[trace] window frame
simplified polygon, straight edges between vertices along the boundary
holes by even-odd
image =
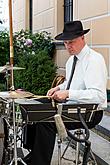
[[[73,0],[64,0],[64,22],[72,21],[73,19]]]

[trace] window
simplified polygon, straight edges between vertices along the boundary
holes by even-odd
[[[64,0],[64,22],[71,21],[73,20],[73,0]]]

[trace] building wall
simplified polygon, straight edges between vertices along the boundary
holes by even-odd
[[[14,0],[13,3],[13,30],[14,32],[19,31],[22,29],[28,29],[29,27],[29,12],[28,8],[29,4],[29,0]]]
[[[63,28],[63,0],[44,0],[46,1],[42,0],[34,0],[33,3],[33,32],[42,31],[46,31],[51,33],[52,35],[53,38],[55,34],[59,33],[60,29]]]
[[[91,47],[92,48],[97,51],[101,53],[104,57],[107,66],[108,74],[108,81],[107,88],[110,89],[110,0],[94,0],[90,1],[86,0],[76,0],[75,3],[76,1],[75,19],[79,19],[82,20],[83,23],[85,28],[89,28],[91,29],[90,31],[86,37],[87,42]]]
[[[33,0],[33,33],[37,32],[38,31],[47,31],[51,33],[52,37],[54,37],[57,33],[61,32],[62,29],[64,24],[64,19],[63,4],[63,0]],[[13,5],[13,26],[14,32],[23,29],[29,29],[29,0],[14,0]]]
[[[90,32],[86,35],[85,34],[85,38],[89,46],[103,55],[104,58],[107,66],[108,74],[108,81],[107,88],[110,89],[110,0],[94,0],[90,1],[86,0],[75,0],[74,6],[75,4],[74,15],[74,20],[81,20],[83,23],[84,29],[90,28]],[[55,58],[59,67],[58,73],[62,73],[62,69],[63,71],[64,74],[64,69],[65,59],[70,56],[68,56],[66,50],[63,50],[59,52],[59,47],[56,54],[56,58]],[[61,59],[62,57],[62,61]]]
[[[89,33],[85,35],[86,39],[87,42],[90,47],[101,53],[104,57],[107,65],[108,73],[108,83],[107,88],[110,89],[110,0],[94,0],[90,1],[86,0],[72,0],[74,1],[73,5],[74,13],[74,20],[78,19],[82,21],[84,26],[84,29],[89,28],[91,29]],[[64,24],[64,0],[33,0],[33,33],[37,32],[38,31],[49,31],[54,39],[54,36],[62,31]],[[29,0],[14,0],[14,6],[13,4],[14,12],[14,31],[17,31],[21,29],[29,29]],[[57,50],[54,58],[55,62],[58,66],[58,73],[61,74],[65,74],[65,64],[69,56],[62,43],[58,44],[57,45]]]

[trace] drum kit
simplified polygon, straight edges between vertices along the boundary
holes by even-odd
[[[11,146],[10,148],[14,147],[13,148],[13,155],[12,159],[9,159],[10,160],[6,162],[3,164],[7,165],[7,164],[12,165],[12,164],[17,165],[19,160],[22,164],[26,165],[26,163],[20,158],[18,158],[17,153],[17,133],[16,110],[16,106],[15,99],[20,99],[30,97],[34,95],[29,92],[27,92],[19,90],[15,90],[14,85],[14,70],[21,70],[26,68],[16,67],[14,67],[14,58],[13,41],[13,27],[12,10],[12,0],[9,0],[9,5],[8,3],[9,11],[9,31],[10,49],[10,63],[6,63],[6,65],[0,67],[0,73],[5,73],[6,83],[6,87],[7,91],[3,92],[0,92],[0,115],[1,119],[0,122],[0,126],[2,126],[3,125],[2,123],[4,122],[4,128],[0,130],[0,142],[3,141],[3,146],[5,142],[4,142],[3,138],[5,133],[5,139],[7,136],[6,146]],[[11,136],[6,135],[11,128],[12,132],[12,138],[11,137]],[[7,143],[9,143],[9,139],[10,139],[14,140],[12,144],[8,144]],[[5,125],[8,125],[9,128],[4,131],[5,129]],[[1,150],[0,151],[0,159],[2,157]],[[2,144],[0,143],[0,150],[1,148]],[[12,119],[12,121],[10,124],[10,119]],[[10,153],[8,156],[8,159],[10,157]],[[3,147],[2,149],[2,154],[3,152]],[[2,160],[0,163],[2,165]],[[11,83],[9,80],[10,77]],[[6,148],[6,153],[7,151],[7,147]],[[7,158],[5,158],[5,162],[6,160]],[[9,87],[10,85],[10,89]]]
[[[31,98],[35,95],[31,93],[21,90],[13,90],[14,89],[13,87],[11,88],[12,90],[10,90],[9,89],[9,71],[14,70],[21,70],[26,68],[16,67],[14,67],[6,64],[5,66],[0,67],[0,73],[5,73],[6,79],[6,83],[7,91],[0,92],[0,126],[1,124],[0,131],[0,164],[11,165],[15,164],[16,165],[18,164],[18,161],[25,165],[27,164],[20,158],[18,158],[17,153],[17,130],[19,126],[19,125],[17,122],[17,117],[16,113],[17,105],[15,101],[16,99]],[[9,151],[9,150],[13,150],[13,154]],[[11,130],[11,137],[9,131],[9,130]],[[5,163],[4,160],[4,154],[5,155]],[[6,154],[8,158],[6,159]],[[11,154],[11,155],[9,154],[10,152]],[[13,79],[13,77],[11,78]],[[13,82],[13,80],[11,81]],[[11,142],[10,140],[11,138]],[[7,160],[7,163],[6,161]]]

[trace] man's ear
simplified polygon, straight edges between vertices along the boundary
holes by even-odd
[[[84,39],[84,35],[82,35],[81,38]]]

